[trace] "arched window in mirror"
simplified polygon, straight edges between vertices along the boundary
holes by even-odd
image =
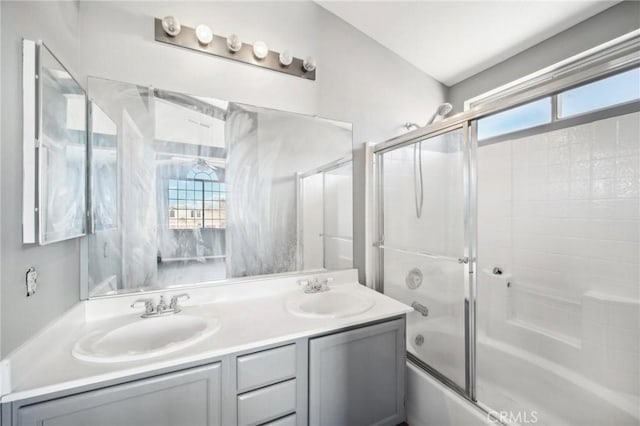
[[[224,229],[226,225],[226,192],[223,170],[209,164],[205,161],[200,160],[182,177],[169,180],[168,189],[168,200],[169,204],[168,225],[170,229],[198,229],[207,228]]]

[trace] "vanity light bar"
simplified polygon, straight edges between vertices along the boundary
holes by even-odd
[[[289,65],[283,65],[280,59],[281,53],[269,50],[264,58],[259,60],[254,53],[254,46],[243,42],[241,46],[235,53],[229,49],[227,43],[227,38],[213,34],[210,42],[206,45],[199,42],[195,29],[181,25],[178,33],[174,36],[167,33],[163,27],[162,19],[155,17],[155,41],[205,53],[280,72],[309,80],[316,80],[315,60],[311,58],[304,59],[293,57]],[[264,46],[260,45],[258,50],[261,51]]]

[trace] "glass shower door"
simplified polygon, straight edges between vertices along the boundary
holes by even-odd
[[[407,349],[412,359],[462,390],[469,389],[468,373],[466,366],[470,348],[466,344],[468,338],[465,323],[469,276],[468,251],[469,234],[465,230],[465,213],[468,209],[468,150],[465,136],[467,128],[464,126],[411,144],[379,151],[376,158],[379,183],[378,204],[378,283],[385,294],[414,307],[415,311],[409,314],[407,320]]]

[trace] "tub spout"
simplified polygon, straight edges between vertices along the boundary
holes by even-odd
[[[426,317],[428,316],[429,312],[427,307],[416,301],[414,301],[413,303],[412,301],[411,307],[413,308],[423,316]]]

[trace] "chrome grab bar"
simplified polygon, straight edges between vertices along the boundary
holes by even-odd
[[[389,246],[379,242],[377,242],[372,245],[379,248],[396,252],[421,256],[439,260],[450,261],[456,262],[462,264],[468,264],[470,260],[468,257],[454,257],[448,256],[438,255],[423,251]]]

